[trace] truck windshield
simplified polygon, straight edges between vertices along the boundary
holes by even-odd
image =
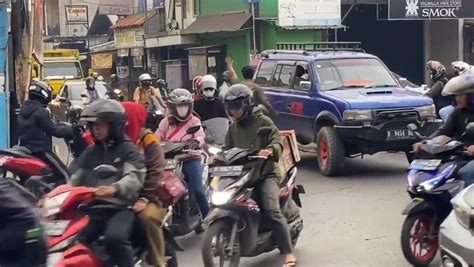
[[[77,101],[82,100],[82,94],[87,94],[86,84],[75,84],[73,85],[69,85],[70,87],[70,93],[71,95],[70,100],[74,100]],[[98,93],[101,97],[105,97],[107,94],[107,88],[105,85],[96,83],[95,87]]]
[[[71,79],[79,78],[83,78],[81,68],[78,62],[45,62],[44,67],[44,72],[46,79],[62,79],[65,77]]]
[[[366,88],[389,87],[394,87],[398,86],[396,82],[387,69],[383,66],[379,60],[371,58],[353,58],[349,59],[340,59],[322,60],[314,62],[320,86],[322,91],[335,90],[343,90],[355,88]]]

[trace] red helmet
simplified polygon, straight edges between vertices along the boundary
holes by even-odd
[[[194,92],[198,92],[200,87],[201,87],[202,83],[202,76],[196,76],[193,80],[193,90]]]

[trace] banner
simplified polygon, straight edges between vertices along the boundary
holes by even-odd
[[[389,20],[422,20],[445,19],[449,19],[474,18],[474,0],[389,0]]]
[[[300,27],[307,28],[325,26],[339,26],[341,23],[341,0],[278,0],[278,26],[283,27],[296,28]]]
[[[65,6],[66,14],[66,23],[69,24],[87,24],[88,22],[88,6],[86,5],[67,5]]]
[[[108,69],[112,68],[113,62],[113,54],[111,53],[98,53],[96,54],[91,54],[92,68],[95,69]]]

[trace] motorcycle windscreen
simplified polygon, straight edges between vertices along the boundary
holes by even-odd
[[[207,139],[208,143],[212,143],[218,145],[223,145],[225,142],[225,137],[228,131],[229,127],[229,120],[226,118],[215,118],[204,121],[203,124],[205,127],[206,141]]]

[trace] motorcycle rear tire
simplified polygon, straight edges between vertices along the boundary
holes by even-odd
[[[210,225],[205,232],[203,241],[202,246],[202,252],[201,250],[204,266],[205,267],[215,267],[213,256],[212,246],[213,238],[218,235],[223,234],[229,238],[231,233],[232,225],[226,221],[217,221]],[[240,250],[233,253],[231,257],[229,267],[238,267],[240,262]],[[238,232],[235,240],[238,242]]]

